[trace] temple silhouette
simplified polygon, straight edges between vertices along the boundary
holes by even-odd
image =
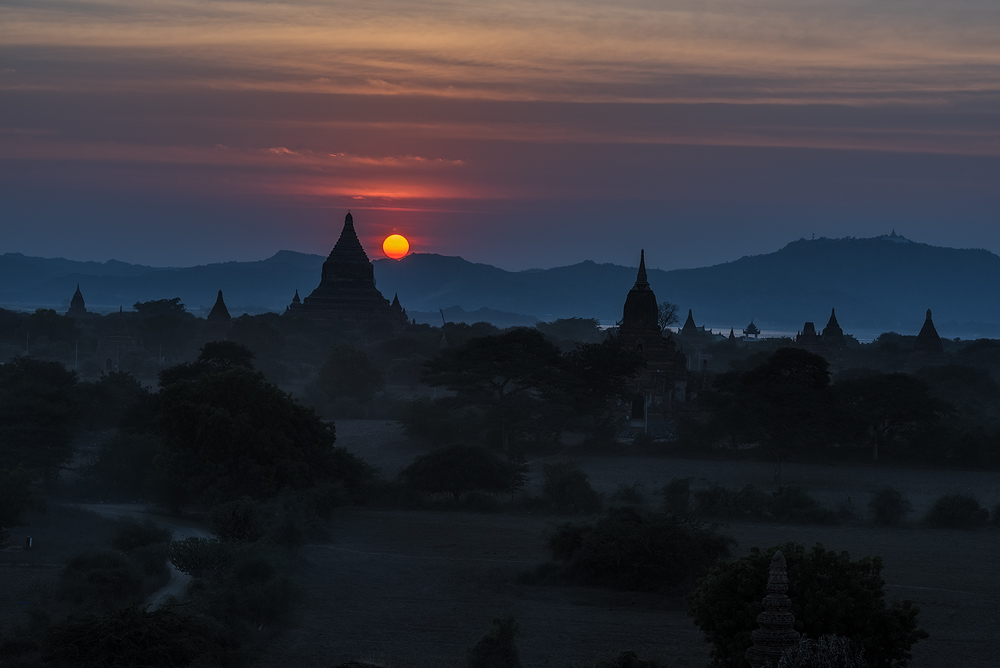
[[[320,284],[311,294],[300,301],[298,291],[286,310],[287,315],[304,317],[326,326],[350,324],[383,324],[399,327],[407,325],[407,316],[398,299],[398,294],[391,303],[377,289],[374,276],[374,268],[359,240],[355,228],[352,214],[348,211],[340,237],[323,265]]]
[[[661,422],[673,411],[675,402],[685,400],[687,382],[686,359],[684,354],[679,352],[671,336],[664,337],[658,321],[658,303],[648,281],[642,249],[636,281],[625,300],[622,319],[614,340],[623,347],[636,351],[642,355],[644,364],[633,380],[634,397],[629,412],[629,417],[633,422],[640,421]]]

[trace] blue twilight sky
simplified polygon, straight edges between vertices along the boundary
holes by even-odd
[[[453,254],[511,269],[569,264],[585,259],[633,265],[642,246],[650,265],[664,269],[705,265],[772,250],[802,236],[873,236],[895,230],[919,242],[1000,250],[1000,2],[990,1],[723,0],[527,1],[262,1],[0,0],[0,252],[171,265],[264,258],[281,249],[328,253],[349,207],[372,257],[381,239],[394,231],[408,236],[414,251]]]

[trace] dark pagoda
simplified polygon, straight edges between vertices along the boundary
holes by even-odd
[[[79,317],[86,316],[88,313],[86,309],[84,299],[78,282],[76,290],[71,300],[70,307],[66,314],[68,317]]]
[[[223,293],[219,289],[217,300],[207,318],[206,324],[202,332],[201,339],[202,344],[212,341],[224,341],[228,339],[229,332],[232,327],[232,318],[223,300]]]
[[[393,306],[376,288],[373,267],[360,242],[355,229],[352,215],[348,211],[341,235],[322,267],[321,283],[313,292],[299,303],[294,299],[286,311],[289,315],[305,317],[325,325],[384,323],[399,326],[407,324],[405,312],[396,300]]]
[[[907,364],[907,368],[916,369],[925,366],[943,364],[947,362],[941,339],[933,323],[931,310],[927,309],[925,322],[916,338],[912,355]]]
[[[644,251],[641,251],[640,263],[635,284],[628,294],[623,309],[623,314],[615,340],[620,346],[640,352],[644,360],[644,367],[634,379],[635,398],[629,412],[630,420],[646,420],[648,410],[650,421],[661,422],[673,409],[674,398],[684,401],[686,387],[686,360],[684,355],[678,352],[672,337],[664,337],[658,322],[658,306],[655,295],[648,282],[644,261]]]
[[[835,309],[832,309],[830,318],[828,323],[822,332],[822,336],[824,343],[831,348],[837,349],[845,347],[847,343],[843,330],[840,326],[836,318]]]

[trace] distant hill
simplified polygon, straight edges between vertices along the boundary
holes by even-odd
[[[922,323],[926,309],[932,308],[936,325],[943,336],[998,336],[1000,330],[1000,257],[986,250],[939,248],[889,235],[875,238],[797,240],[775,252],[699,269],[649,270],[649,280],[659,300],[668,300],[694,310],[696,322],[717,328],[744,327],[751,317],[765,330],[796,331],[807,319],[824,326],[833,306],[846,331],[914,333]],[[296,288],[304,298],[318,283],[323,256],[282,251],[267,260],[164,269],[114,262],[101,263],[35,258],[14,254],[0,255],[0,304],[65,308],[78,281],[89,306],[110,308],[150,299],[179,296],[193,310],[211,307],[216,291],[222,288],[232,311],[284,310]],[[587,261],[554,269],[511,272],[458,258],[431,254],[413,254],[400,261],[375,260],[377,286],[389,300],[397,292],[404,307],[423,316],[456,306],[448,318],[469,317],[549,320],[562,317],[594,317],[610,323],[620,318],[623,301],[635,278],[635,268]],[[649,263],[656,264],[656,248],[649,248]]]

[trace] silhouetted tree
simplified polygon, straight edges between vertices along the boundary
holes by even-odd
[[[238,367],[253,370],[254,353],[241,344],[230,341],[213,341],[205,344],[195,362],[182,363],[163,370],[159,375],[159,384],[163,387],[182,380],[193,380],[204,374],[216,373]]]
[[[192,381],[169,384],[162,390],[158,420],[164,441],[157,459],[170,485],[168,491],[177,505],[187,501],[211,504],[247,496],[260,499],[272,497],[284,490],[310,487],[319,483],[340,480],[350,487],[357,484],[370,473],[367,465],[341,448],[334,448],[334,425],[322,422],[311,408],[304,407],[287,394],[265,380],[261,374],[242,367],[235,367],[219,373],[201,375]]]
[[[607,436],[613,428],[613,409],[617,400],[630,400],[633,395],[628,383],[644,362],[639,352],[625,349],[614,343],[608,341],[599,344],[581,345],[564,355],[561,364],[562,373],[555,385],[555,392],[549,391],[546,397],[547,401],[554,404],[560,401],[567,403],[569,414],[591,422],[593,434]]]
[[[189,313],[178,297],[170,299],[163,299],[135,303],[132,308],[137,312],[138,334],[147,346],[155,350],[162,349],[163,355],[174,356],[179,355],[188,345],[200,330],[201,323],[193,314]],[[111,314],[108,318],[117,319],[119,314]]]
[[[669,327],[679,322],[679,305],[666,301],[658,303],[658,315],[657,319],[661,332],[665,330]]]
[[[854,442],[871,449],[873,462],[878,460],[880,451],[919,430],[930,426],[949,410],[948,405],[930,395],[930,385],[912,376],[902,373],[883,374],[873,373],[838,382],[834,386],[834,391],[839,402],[844,409],[843,428]]]
[[[72,457],[71,443],[74,425],[78,417],[75,391],[76,375],[59,363],[19,357],[0,365],[0,445],[0,467],[12,469],[20,465],[40,473],[48,484],[60,466]]]
[[[466,492],[479,491],[495,494],[511,493],[523,487],[525,481],[526,467],[519,462],[505,461],[484,447],[456,444],[439,449],[419,457],[400,473],[401,477],[416,488],[429,493],[451,493],[457,501]]]
[[[118,427],[124,415],[138,403],[146,399],[149,392],[130,372],[113,372],[103,373],[96,380],[80,382],[77,387],[80,397],[81,413],[88,429],[106,429]]]
[[[491,415],[500,432],[502,448],[509,453],[512,423],[523,418],[536,393],[552,382],[559,365],[559,350],[536,329],[518,328],[502,334],[471,339],[461,346],[448,349],[425,365],[424,381],[433,386],[445,386],[454,391],[459,404],[480,406]],[[515,418],[514,410],[519,411]]]
[[[365,352],[344,343],[332,347],[317,376],[317,387],[331,397],[353,397],[361,401],[367,401],[385,388],[385,380],[381,371],[370,359]]]

